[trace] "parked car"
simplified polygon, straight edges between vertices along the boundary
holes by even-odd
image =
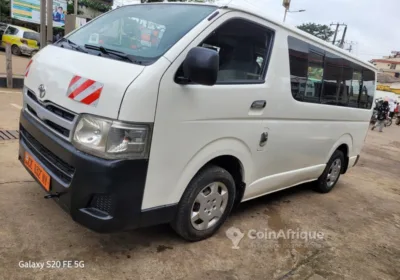
[[[14,55],[22,55],[20,54],[32,56],[39,50],[40,43],[40,34],[34,31],[23,27],[1,23],[0,24],[0,31],[1,47],[4,49],[7,43],[11,44],[11,50]]]

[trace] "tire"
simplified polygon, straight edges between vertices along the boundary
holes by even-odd
[[[385,123],[385,127],[387,127],[391,126],[392,122],[391,118],[390,120],[389,118]]]
[[[12,54],[18,56],[22,55],[21,54],[21,51],[19,47],[16,45],[12,45],[11,50]]]
[[[343,152],[339,150],[336,150],[328,162],[324,171],[322,174],[315,183],[314,186],[314,190],[321,193],[327,193],[331,191],[334,187],[339,179],[342,171],[343,171],[345,161]],[[340,160],[340,165],[336,171],[335,169],[335,163],[337,164]],[[334,174],[335,176],[332,181],[328,177],[330,175],[331,179]]]
[[[400,125],[400,118],[397,118],[395,122],[396,125]]]
[[[231,211],[235,201],[236,189],[235,183],[231,174],[223,168],[213,165],[209,165],[199,171],[189,184],[182,197],[179,203],[176,215],[174,219],[171,223],[172,228],[183,238],[188,241],[199,241],[212,236],[220,227],[224,223]],[[192,214],[197,212],[197,215],[192,218]],[[221,194],[225,194],[225,198],[223,198]],[[212,218],[209,222],[205,220]]]

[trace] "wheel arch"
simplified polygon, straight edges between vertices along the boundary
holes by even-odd
[[[341,172],[342,174],[346,173],[346,172],[348,168],[349,156],[353,148],[353,137],[349,134],[344,134],[337,140],[331,149],[326,159],[325,158],[325,162],[328,162],[331,157],[336,150],[339,150],[343,152],[345,158],[345,162]]]
[[[236,202],[240,202],[242,198],[246,184],[252,176],[253,164],[250,148],[245,143],[238,139],[234,138],[222,138],[214,141],[206,145],[189,160],[178,181],[177,189],[179,200],[180,201],[184,192],[193,178],[204,167],[211,164],[224,168],[232,175],[235,181],[238,192],[236,198]]]

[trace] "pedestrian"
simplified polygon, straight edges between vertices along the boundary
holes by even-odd
[[[396,108],[397,107],[395,102],[392,100],[390,100],[389,107],[389,115],[390,119],[393,119],[394,113],[394,112]]]
[[[388,101],[385,100],[384,102],[378,105],[377,110],[377,119],[374,125],[375,126],[372,126],[371,130],[373,130],[377,127],[379,127],[379,132],[382,132],[384,124],[385,121],[388,115],[389,109],[389,105]]]

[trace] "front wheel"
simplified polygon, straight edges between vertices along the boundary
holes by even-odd
[[[323,193],[327,193],[331,191],[336,184],[339,179],[340,176],[344,165],[344,155],[342,151],[338,150],[336,150],[328,162],[324,171],[322,174],[315,183],[314,188],[317,191]]]
[[[400,125],[400,118],[398,117],[395,122],[396,125]]]
[[[385,127],[387,127],[391,126],[392,122],[392,120],[391,119],[387,119],[385,122]]]
[[[221,167],[211,165],[204,168],[192,179],[182,197],[178,207],[176,217],[171,223],[172,228],[182,237],[189,241],[199,241],[207,238],[211,236],[217,231],[227,218],[233,206],[235,199],[236,191],[234,179],[230,173]]]
[[[17,45],[14,45],[11,47],[11,51],[13,55],[19,56],[21,55],[21,51],[20,49]]]

